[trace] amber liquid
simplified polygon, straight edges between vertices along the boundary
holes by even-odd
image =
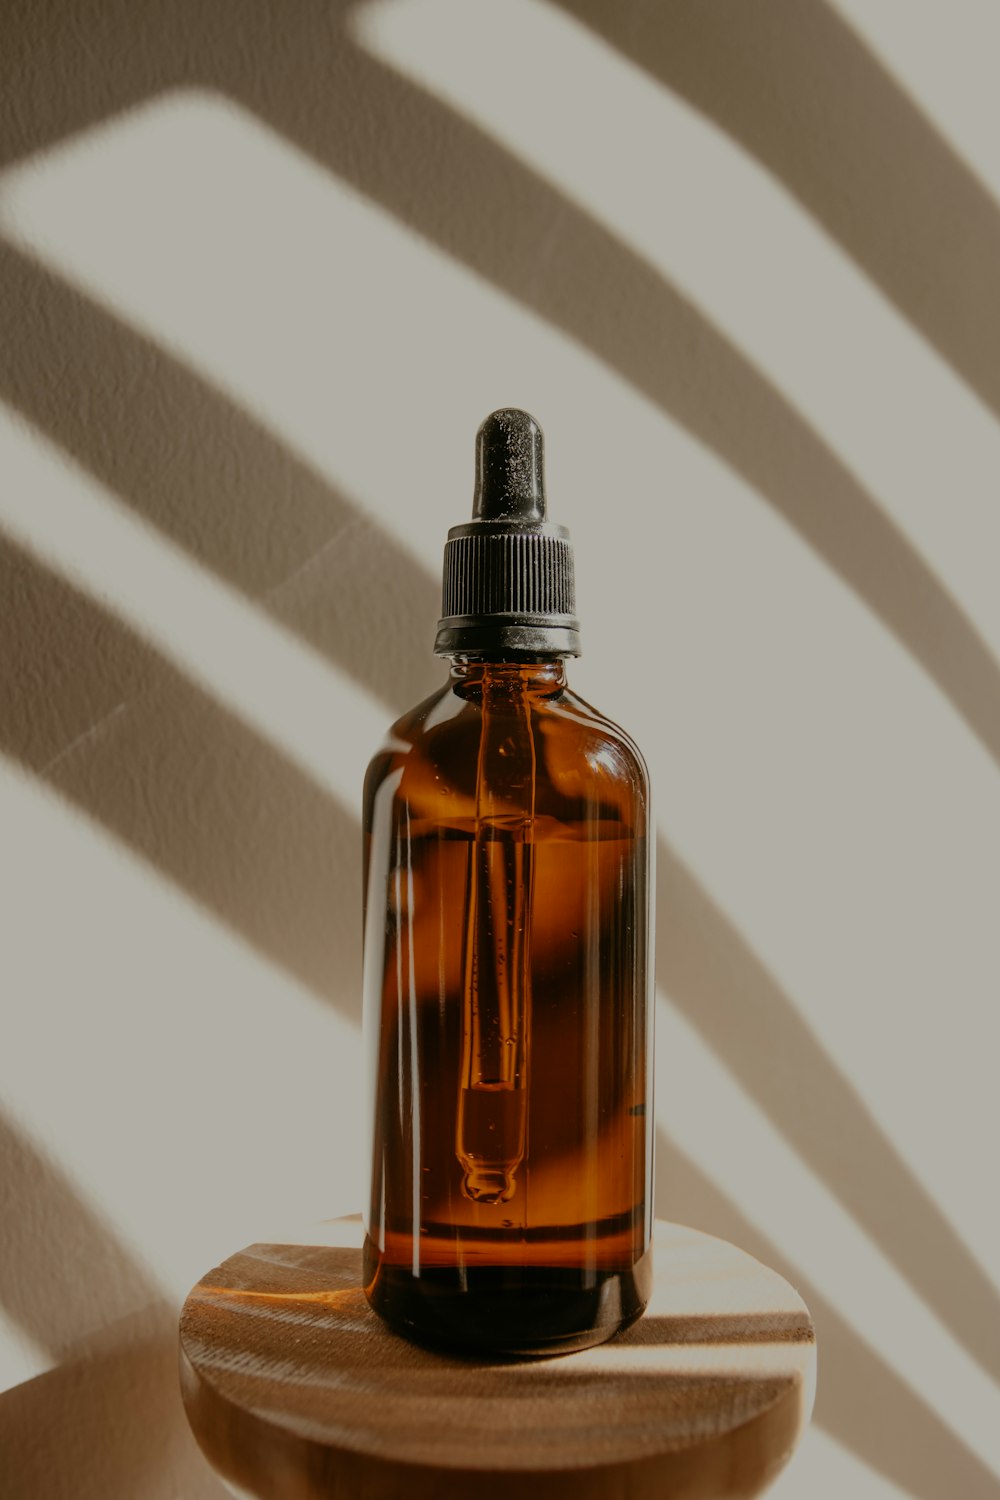
[[[366,784],[365,1020],[374,1106],[371,1199],[366,1225],[365,1280],[370,1302],[396,1329],[425,1341],[510,1353],[546,1353],[599,1343],[640,1314],[648,1296],[652,1102],[649,1089],[648,790],[642,759],[625,735],[568,691],[561,662],[457,664],[447,687],[392,727],[388,747],[372,762]]]

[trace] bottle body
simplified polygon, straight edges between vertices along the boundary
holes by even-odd
[[[599,1343],[642,1313],[650,1282],[652,1152],[649,792],[643,760],[626,735],[567,690],[562,660],[457,662],[447,687],[398,722],[369,769],[365,791],[365,1030],[370,1072],[372,1193],[366,1217],[365,1282],[370,1302],[397,1330],[427,1341],[509,1353],[550,1353]]]

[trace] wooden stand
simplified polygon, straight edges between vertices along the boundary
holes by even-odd
[[[581,1353],[524,1362],[481,1361],[427,1351],[393,1335],[369,1309],[360,1285],[360,1223],[341,1220],[310,1230],[309,1244],[254,1244],[205,1276],[188,1297],[181,1318],[181,1381],[189,1422],[210,1463],[237,1494],[267,1500],[480,1500],[718,1500],[759,1494],[788,1459],[811,1410],[816,1374],[812,1321],[801,1299],[779,1276],[726,1242],[680,1226],[658,1222],[654,1240],[656,1284],[649,1310],[638,1323],[610,1343]]]

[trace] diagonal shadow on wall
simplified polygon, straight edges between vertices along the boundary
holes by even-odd
[[[187,1500],[219,1500],[224,1493],[198,1455],[181,1410],[177,1388],[176,1315],[153,1282],[53,1165],[0,1113],[0,1192],[4,1229],[4,1254],[0,1261],[0,1306],[32,1339],[60,1361],[57,1367],[0,1395],[0,1440],[5,1500],[166,1500],[182,1491]]]
[[[217,84],[399,219],[575,339],[730,465],[853,590],[924,668],[998,762],[1000,758],[1000,669],[987,646],[951,595],[871,495],[778,390],[655,269],[475,128],[363,52],[339,48],[327,58],[299,55],[288,63],[298,84],[296,98],[274,86],[274,73],[220,75]],[[361,109],[378,123],[377,140],[360,152],[349,125]],[[543,260],[538,251],[547,236],[549,249]]]
[[[0,750],[36,773],[201,903],[273,963],[356,1021],[359,1017],[360,976],[356,920],[360,899],[360,836],[355,818],[271,746],[200,690],[111,614],[55,575],[28,553],[0,535],[0,596],[4,601],[5,652],[0,653]]]
[[[599,0],[550,0],[711,119],[776,175],[995,413],[1000,411],[1000,210],[993,197],[864,43],[825,0],[769,0],[767,7],[732,5],[725,0],[672,0],[669,5],[651,6],[638,0],[608,5]]]
[[[214,387],[124,323],[0,240],[0,281],[6,290],[0,308],[0,396],[172,541],[265,608],[369,690],[391,702],[416,702],[436,687],[440,672],[429,652],[386,649],[387,642],[408,642],[416,625],[429,640],[439,611],[439,590],[403,546]],[[368,580],[379,585],[378,629],[355,608]]]
[[[308,0],[296,10],[296,26],[273,27],[267,6],[232,2],[233,11],[158,4],[107,15],[92,7],[85,23],[95,38],[82,68],[76,32],[38,6],[32,24],[48,28],[41,52],[55,69],[62,54],[72,81],[66,94],[39,86],[37,64],[6,79],[16,99],[22,153],[146,97],[183,86],[218,90],[240,103],[406,225],[571,336],[727,462],[834,569],[925,669],[995,758],[1000,762],[1000,670],[985,643],[947,590],[874,499],[780,392],[656,270],[482,132],[352,44],[343,26],[355,5]],[[101,65],[114,45],[115,78]]]
[[[3,1207],[4,1253],[0,1260],[0,1303],[17,1324],[58,1360],[85,1354],[95,1330],[165,1303],[153,1279],[116,1243],[109,1227],[84,1205],[55,1165],[27,1139],[5,1114],[0,1111],[0,1203]]]
[[[791,999],[663,838],[657,845],[657,986],[689,1021],[815,1173],[990,1376],[1000,1381],[1000,1303],[993,1285],[932,1198],[885,1135],[859,1095],[829,1057]]]
[[[816,1421],[862,1460],[919,1500],[941,1500],[942,1496],[961,1495],[963,1500],[998,1500],[1000,1482],[925,1403],[849,1325],[828,1302],[659,1129],[657,1136],[656,1198],[660,1217],[689,1223],[735,1243],[782,1273],[807,1302],[816,1324],[819,1373]]]

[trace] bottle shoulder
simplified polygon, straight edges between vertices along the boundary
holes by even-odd
[[[567,689],[560,705],[560,712],[578,727],[577,743],[583,753],[592,753],[596,746],[604,750],[604,762],[610,772],[640,785],[648,794],[649,782],[649,771],[644,755],[636,742],[624,728],[578,695]]]
[[[428,734],[428,724],[443,719],[450,720],[454,717],[451,684],[447,683],[395,720],[387,731],[382,743],[370,759],[366,773],[364,795],[367,806],[380,786],[392,775],[399,772],[414,754],[419,754]]]
[[[549,812],[556,817],[578,815],[584,804],[592,811],[601,806],[634,824],[647,818],[649,801],[649,778],[644,758],[629,733],[565,686],[556,691],[488,708],[495,733],[497,718],[509,713],[520,730],[527,712],[535,757],[535,810]],[[415,806],[433,806],[463,816],[474,810],[477,773],[483,734],[484,714],[482,700],[466,696],[450,682],[395,721],[369,766],[364,792],[369,808],[378,790],[391,776],[396,794]]]

